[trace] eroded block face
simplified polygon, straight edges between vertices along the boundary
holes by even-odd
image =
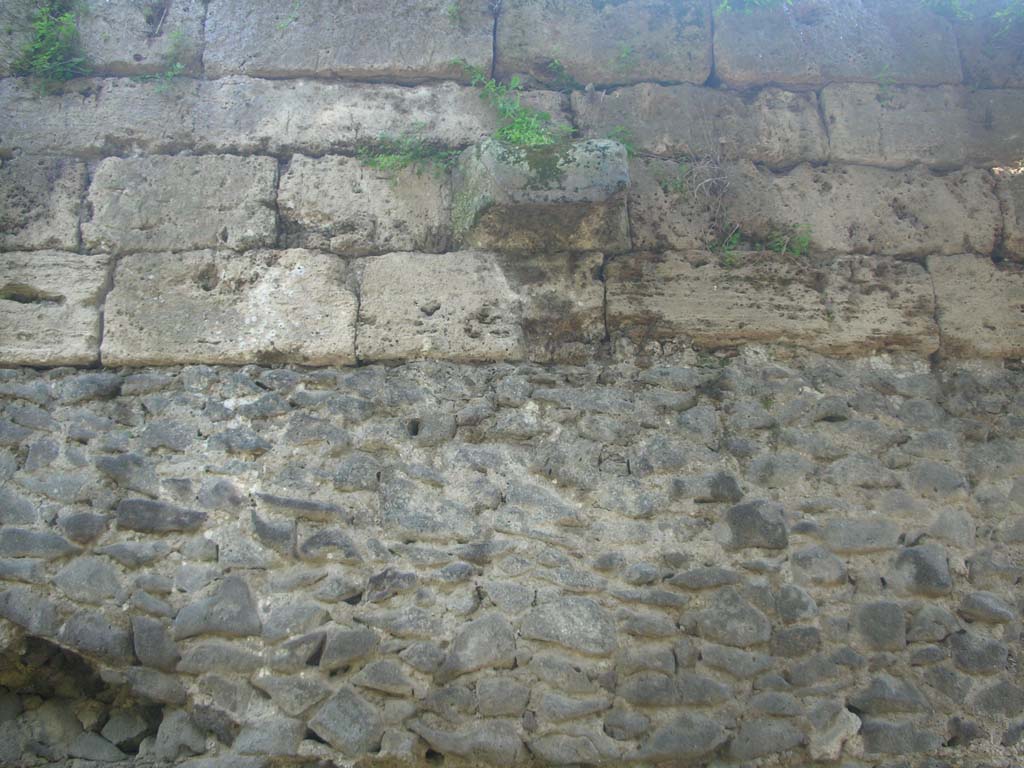
[[[349,255],[363,255],[393,251],[443,251],[449,238],[450,187],[446,173],[425,171],[418,173],[411,169],[395,172],[386,172],[366,167],[359,159],[344,157],[311,158],[296,154],[281,179],[278,203],[289,244]]]
[[[630,248],[627,206],[629,174],[625,148],[616,141],[600,140],[528,148],[512,147],[490,140],[465,151],[455,172],[452,217],[455,240],[465,246],[511,252],[550,251],[588,251],[621,252]]]
[[[105,365],[156,365],[180,363],[242,364],[260,362],[287,362],[312,365],[341,365],[354,363],[355,294],[348,286],[347,268],[337,256],[299,249],[280,251],[254,251],[243,254],[212,251],[128,255],[119,262],[112,289],[106,304],[103,361]]]
[[[55,249],[74,250],[78,245],[79,212],[86,179],[85,164],[69,160],[22,155],[17,157],[0,161],[0,250],[39,249]]]
[[[0,361],[7,365],[87,365],[97,362],[100,343],[100,305],[109,277],[110,257],[105,255],[83,255],[49,250],[0,254]]]
[[[143,251],[185,251],[208,247],[224,247],[239,251],[254,247],[274,245],[276,238],[276,215],[275,206],[277,162],[267,157],[224,156],[109,158],[99,163],[88,194],[89,219],[82,224],[83,242],[91,249],[127,253]]]
[[[633,254],[616,258],[608,267],[608,327],[612,336],[627,336],[639,344],[655,341],[688,339],[705,348],[731,347],[746,343],[777,343],[793,345],[830,354],[858,354],[868,350],[911,350],[928,354],[938,347],[928,276],[920,266],[864,257],[849,257],[816,266],[787,260],[771,253],[739,252],[732,255],[735,266],[722,266],[713,254],[702,252],[671,252],[663,254]]]
[[[493,254],[471,251],[441,254],[393,253],[369,258],[363,273],[357,337],[359,359],[367,361],[437,358],[465,361],[510,360],[521,359],[524,353],[520,300],[502,272]]]
[[[928,258],[928,268],[934,283],[939,323],[942,333],[943,352],[952,357],[979,357],[1010,358],[1024,356],[1024,274],[1018,264],[996,265],[990,258],[969,254],[933,257]]]
[[[1004,225],[1003,232],[1003,245],[1004,255],[1011,259],[1018,261],[1024,261],[1024,171],[1001,170],[997,176],[997,188],[1002,209]]]
[[[600,85],[630,83],[645,81],[704,83],[711,73],[711,16],[707,0],[626,0],[622,2],[591,2],[587,0],[570,0],[556,3],[531,0],[512,0],[502,5],[498,30],[499,68],[502,75],[527,75],[540,82],[562,89],[590,84]]]
[[[487,0],[365,0],[306,0],[300,4],[275,0],[225,0],[210,5],[206,26],[205,71],[211,77],[238,74],[266,77],[332,76],[410,82],[432,79],[465,78],[465,72],[454,61],[461,58],[487,71],[491,70],[493,19]]]

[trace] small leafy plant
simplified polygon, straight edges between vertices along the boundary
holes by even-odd
[[[767,249],[784,256],[788,254],[797,257],[802,257],[808,255],[811,241],[811,227],[805,224],[798,227],[793,232],[773,232],[765,245]]]
[[[298,20],[301,0],[294,0],[286,17],[275,26],[280,31],[284,31]]]
[[[627,73],[636,67],[636,51],[633,46],[625,44],[621,44],[618,49],[617,55],[615,61],[615,69],[622,73]]]
[[[552,79],[552,84],[557,90],[564,91],[569,91],[582,89],[582,85],[570,75],[562,62],[558,58],[553,58],[546,64],[545,68]]]
[[[743,235],[738,225],[734,225],[731,229],[729,234],[725,236],[717,243],[713,249],[719,256],[719,262],[722,267],[729,268],[734,268],[738,266],[739,262],[737,252],[743,240]]]
[[[141,75],[137,79],[143,81],[155,81],[157,85],[155,90],[159,93],[163,93],[169,89],[176,78],[184,74],[187,64],[189,52],[184,33],[180,27],[168,34],[168,48],[162,59],[162,68],[159,72],[148,75]]]
[[[364,165],[387,173],[395,173],[410,168],[418,175],[429,173],[439,177],[453,166],[459,154],[458,150],[444,150],[430,144],[423,135],[425,125],[418,123],[397,136],[382,134],[370,145],[361,147],[356,155]]]
[[[729,13],[736,12],[749,13],[756,9],[791,5],[793,0],[720,0],[715,13]]]
[[[606,138],[619,142],[625,149],[628,157],[633,157],[636,153],[635,137],[631,129],[623,125],[617,125],[608,132]]]
[[[81,49],[76,16],[67,4],[54,2],[40,4],[32,20],[33,37],[24,47],[12,68],[16,74],[37,78],[45,90],[59,83],[87,74],[89,69]]]

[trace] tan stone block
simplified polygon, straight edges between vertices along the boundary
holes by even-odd
[[[357,328],[357,354],[361,361],[399,360],[429,358],[463,361],[516,360],[524,358],[524,351],[520,299],[504,275],[493,254],[472,251],[441,254],[428,254],[413,252],[384,254],[366,259],[361,285],[359,317]]]
[[[533,0],[504,0],[497,29],[498,69],[502,77],[519,74],[561,89],[589,84],[605,85],[654,81],[671,81],[703,84],[711,74],[712,57],[710,0],[627,0],[600,3],[587,0],[562,0],[558,2],[537,2]]]
[[[724,268],[712,253],[694,251],[657,254],[631,254],[615,258],[608,266],[608,326],[611,337],[626,336],[641,346],[651,341],[686,340],[701,348],[720,348],[752,343],[792,345],[828,354],[857,355],[883,350],[907,350],[928,354],[937,347],[928,277],[918,265],[866,258],[843,258],[831,263],[813,264],[768,253],[744,252],[733,254],[739,266]]]
[[[6,78],[0,81],[0,150],[3,155],[17,153],[85,157],[177,152],[191,146],[196,105],[195,96],[197,87],[195,81],[185,78],[176,79],[163,88],[156,82],[142,82],[127,78],[85,79],[73,81],[64,92],[44,95],[27,78]]]
[[[1012,260],[1024,262],[1024,170],[1014,170],[1004,169],[997,171],[997,190],[1003,214],[1003,230],[1002,255]]]
[[[25,365],[44,366],[93,364],[98,360],[100,341],[100,307],[109,279],[110,256],[104,255],[85,255],[47,250],[47,251],[0,253],[0,362],[5,365]]]
[[[60,159],[22,155],[0,161],[0,250],[33,249],[52,249],[73,250],[78,247],[79,212],[86,179],[86,170],[83,163]]]
[[[196,149],[206,152],[268,152],[274,154],[297,152],[317,155],[356,148],[374,141],[382,135],[397,136],[414,128],[423,139],[442,146],[463,147],[489,136],[500,126],[495,109],[480,99],[480,90],[450,82],[412,87],[379,84],[326,82],[314,80],[267,80],[244,77],[230,77],[202,83],[195,123]],[[523,94],[522,103],[551,113],[556,125],[569,125],[560,94],[540,91]]]
[[[1024,356],[1024,273],[1019,265],[997,265],[988,258],[969,254],[928,257],[928,267],[934,286],[943,354],[952,357],[1018,358]]]
[[[224,156],[109,158],[98,164],[87,197],[90,218],[82,224],[83,242],[91,249],[122,253],[144,251],[183,251],[209,247],[225,247],[240,251],[255,247],[273,245],[276,240],[276,214],[275,207],[277,164],[273,158]]]
[[[443,251],[450,236],[450,182],[447,173],[414,172],[412,168],[393,173],[366,167],[358,159],[338,156],[317,158],[295,155],[281,178],[278,196],[278,205],[288,244],[350,255],[361,255],[398,251]]]
[[[288,363],[308,365],[341,365],[354,363],[355,294],[348,286],[347,267],[337,256],[298,249],[279,251],[263,250],[240,253],[210,251],[140,254],[123,257],[116,268],[113,289],[107,299],[102,356],[104,365],[132,365]]]
[[[960,87],[942,86],[937,88],[887,87],[865,84],[828,85],[821,93],[822,109],[829,127],[832,160],[882,166],[899,167],[920,163],[940,168],[952,168],[967,164],[990,166],[1016,163],[1024,154],[1024,91],[1005,90],[975,91]]]
[[[932,85],[961,83],[962,71],[955,38],[948,21],[913,2],[890,2],[886,0],[846,0],[840,3],[797,2],[791,5],[780,3],[746,12],[718,12],[715,18],[715,72],[725,85],[741,89],[763,84],[786,86],[819,86],[834,82],[878,82],[882,79],[899,84]]]
[[[571,97],[577,123],[585,136],[596,138],[625,133],[638,151],[671,157],[696,156],[724,159],[743,158],[774,166],[790,166],[801,161],[821,161],[828,157],[828,141],[819,113],[815,93],[795,93],[772,88],[763,89],[754,97],[746,98],[734,92],[691,85],[664,86],[646,83],[609,92],[577,90]]]
[[[715,211],[720,200],[721,186],[725,181],[725,175],[716,164],[705,161],[679,161],[659,158],[635,157],[630,162],[629,215],[633,247],[639,250],[698,250],[710,247],[718,237],[715,226]]]
[[[919,166],[899,171],[853,165],[816,167],[804,164],[780,175],[742,162],[730,166],[725,220],[736,225],[749,240],[766,241],[776,233],[791,233],[803,227],[809,230],[812,251],[908,256],[961,252],[966,246],[979,253],[992,253],[1002,226],[991,173],[972,169],[938,176]]]
[[[488,0],[339,0],[220,0],[210,4],[206,24],[205,73],[213,77],[242,74],[264,77],[342,77],[386,80],[396,82],[465,78],[465,73],[451,62],[461,58],[490,72],[492,57],[493,18]]]

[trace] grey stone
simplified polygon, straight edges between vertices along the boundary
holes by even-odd
[[[0,250],[33,250],[54,249],[70,251],[77,249],[78,210],[86,179],[85,168],[82,163],[66,159],[25,156],[4,159],[0,166]]]
[[[183,508],[166,502],[146,499],[125,499],[119,503],[116,512],[118,528],[148,533],[164,533],[197,530],[206,520],[208,516],[205,512]]]
[[[378,710],[348,686],[343,686],[325,703],[319,708],[309,723],[309,728],[346,757],[355,757],[378,748],[383,734],[383,726]]]
[[[292,717],[298,717],[332,693],[330,689],[318,676],[257,674],[252,680],[253,685],[269,694],[273,702],[282,712]]]
[[[57,605],[42,595],[34,592],[27,587],[13,586],[0,592],[0,616],[36,635],[43,637],[54,637],[59,629],[61,620]]]
[[[1024,707],[1024,688],[1007,680],[1003,679],[996,683],[981,690],[974,697],[972,704],[973,710],[986,715],[1002,715],[1006,717],[1016,716]]]
[[[922,728],[910,721],[890,721],[871,719],[864,719],[861,734],[864,741],[865,754],[912,754],[922,752],[929,752],[939,747],[943,740],[941,735]]]
[[[657,728],[638,750],[636,754],[637,759],[653,762],[684,761],[694,762],[710,754],[727,740],[728,734],[719,723],[701,714],[683,713],[668,723]]]
[[[802,585],[827,586],[833,586],[845,582],[847,571],[844,562],[824,548],[817,545],[813,545],[794,552],[791,557],[791,561],[795,580]]]
[[[184,685],[178,677],[151,669],[139,667],[130,667],[125,674],[132,693],[144,700],[175,706],[185,705],[188,697]]]
[[[58,518],[58,524],[65,536],[77,544],[87,544],[93,541],[105,532],[109,525],[109,518],[105,515],[87,512],[79,512]]]
[[[944,608],[937,605],[925,605],[913,615],[907,634],[907,639],[911,642],[940,642],[960,629],[960,624],[956,617]]]
[[[505,677],[493,676],[488,676],[477,681],[476,687],[477,709],[480,714],[485,717],[520,717],[526,708],[531,695],[531,689],[526,685]]]
[[[666,581],[671,584],[690,590],[699,590],[710,589],[737,584],[741,581],[740,575],[735,571],[725,568],[714,566],[693,569],[676,574]]]
[[[762,612],[746,601],[736,589],[728,587],[715,592],[707,608],[698,612],[695,617],[697,629],[702,637],[717,643],[742,648],[768,642],[771,634],[771,622]]]
[[[219,634],[237,637],[261,634],[262,626],[256,604],[248,585],[241,576],[233,575],[224,578],[209,596],[193,601],[180,610],[174,622],[174,639],[183,639],[202,634]]]
[[[446,652],[431,642],[422,641],[412,643],[399,654],[404,662],[418,671],[425,674],[432,674],[439,668],[446,658]]]
[[[176,762],[180,757],[204,753],[206,749],[206,741],[202,732],[198,729],[188,713],[182,710],[173,710],[165,714],[157,732],[156,740],[153,746],[153,754],[160,760],[171,762]]]
[[[639,672],[620,680],[615,690],[617,696],[632,705],[643,707],[671,707],[679,704],[681,699],[679,690],[674,679],[670,676],[655,672]]]
[[[242,755],[281,756],[296,755],[306,730],[305,724],[300,720],[277,716],[262,718],[246,722],[232,745],[233,750]]]
[[[896,678],[886,673],[882,673],[874,676],[866,688],[849,697],[849,704],[858,710],[873,715],[884,715],[894,713],[911,713],[925,711],[929,705],[923,694],[907,681]]]
[[[788,535],[781,505],[776,503],[762,500],[756,500],[733,506],[727,511],[725,519],[730,531],[728,546],[733,549],[742,549],[754,547],[769,549],[785,549],[788,545]]]
[[[447,656],[436,675],[436,680],[443,684],[463,674],[485,668],[508,668],[514,665],[516,645],[513,630],[507,619],[499,613],[491,613],[468,623],[457,632],[450,645]]]
[[[611,617],[593,599],[577,597],[566,597],[534,607],[524,618],[520,627],[520,634],[525,638],[552,642],[589,655],[606,656],[616,649],[615,627]]]
[[[229,428],[213,436],[211,441],[212,445],[220,447],[225,451],[230,454],[258,457],[266,453],[272,449],[272,444],[257,433],[251,427],[243,426]]]
[[[134,709],[119,709],[113,711],[102,729],[101,734],[105,739],[120,749],[129,751],[136,752],[143,738],[151,732],[152,726],[142,714]]]
[[[973,592],[965,595],[960,604],[957,612],[967,620],[1001,624],[1013,621],[1016,615],[1013,609],[999,596],[990,592]]]
[[[177,666],[177,671],[189,674],[202,674],[208,672],[227,674],[251,674],[264,665],[264,655],[244,646],[221,640],[211,640],[191,644],[183,650],[182,657]]]
[[[351,678],[352,684],[360,687],[374,690],[396,696],[411,696],[414,691],[413,683],[406,675],[399,664],[387,659],[370,662]]]
[[[781,587],[776,598],[776,607],[784,622],[789,624],[814,617],[818,612],[817,606],[810,594],[800,586],[787,584]]]
[[[953,659],[957,667],[968,674],[991,674],[999,672],[1006,668],[1008,657],[1008,648],[1003,642],[968,631],[961,631],[953,634],[949,639],[949,644],[952,651]]]
[[[617,706],[608,711],[605,717],[603,727],[605,733],[612,738],[621,741],[632,741],[640,739],[648,730],[650,726],[650,719],[645,715]]]
[[[96,465],[100,472],[109,477],[118,485],[128,490],[139,492],[151,497],[156,497],[160,490],[159,482],[154,469],[141,455],[132,453],[113,456],[102,456],[96,461]]]
[[[122,565],[129,568],[138,568],[158,560],[170,552],[170,545],[161,541],[144,541],[138,542],[133,541],[96,547],[96,553],[110,557]]]
[[[442,632],[442,627],[438,618],[424,609],[413,606],[408,608],[356,614],[357,621],[386,631],[400,638],[429,639],[436,639]]]
[[[86,655],[93,655],[110,662],[128,665],[132,663],[134,659],[131,636],[129,630],[112,621],[104,614],[88,611],[80,611],[73,614],[61,627],[57,635],[61,642]]]
[[[750,760],[767,755],[788,751],[802,744],[805,739],[803,732],[793,725],[787,722],[769,718],[745,720],[729,745],[729,755],[736,760]]]
[[[294,601],[279,606],[272,610],[263,623],[263,639],[272,643],[282,641],[292,636],[305,634],[312,631],[327,621],[330,616],[323,607],[315,603],[304,601]]]
[[[871,650],[882,651],[901,651],[906,647],[907,639],[906,622],[902,606],[895,602],[879,601],[857,607],[854,612],[854,624],[861,637]]]
[[[77,602],[98,604],[111,599],[117,600],[122,595],[123,587],[118,569],[103,558],[84,556],[76,559],[61,569],[53,578],[53,583],[66,595]]]
[[[929,596],[940,596],[951,593],[953,584],[945,551],[942,547],[929,543],[902,549],[894,561],[893,570],[896,581],[905,589],[917,594]]]
[[[45,584],[48,580],[44,559],[20,558],[18,559],[0,559],[0,579],[7,581],[20,581],[31,584]]]
[[[382,602],[397,594],[409,591],[415,587],[418,580],[415,573],[402,571],[390,567],[370,577],[365,595],[366,602]]]
[[[304,560],[315,562],[335,562],[352,565],[359,564],[364,560],[352,538],[339,529],[331,528],[317,531],[302,542],[298,549],[299,556]]]
[[[707,677],[687,672],[682,672],[677,676],[676,683],[678,690],[678,703],[687,706],[713,706],[725,703],[731,698],[733,692],[730,686]]]
[[[454,732],[441,730],[431,727],[419,720],[413,720],[407,726],[431,745],[435,750],[444,754],[453,754],[473,762],[502,767],[510,766],[525,762],[527,755],[526,748],[516,730],[509,723],[500,720],[484,721],[474,727]]]
[[[785,628],[777,628],[773,630],[770,645],[770,651],[772,655],[785,658],[794,658],[806,655],[817,651],[821,644],[821,633],[816,627],[798,626]]]
[[[180,657],[177,646],[172,639],[163,622],[149,617],[136,615],[131,617],[132,633],[134,647],[136,656],[142,664],[148,666],[168,672],[172,672],[175,668]]]
[[[374,652],[379,644],[378,634],[364,626],[352,629],[334,629],[328,630],[324,647],[320,661],[320,668],[326,671],[331,671],[348,666],[354,661],[364,658]]]
[[[119,762],[127,758],[127,755],[100,735],[92,732],[83,732],[76,736],[68,745],[68,756],[99,762]]]
[[[26,557],[48,560],[58,559],[78,552],[79,548],[73,545],[61,536],[55,533],[40,530],[8,526],[4,526],[0,531],[0,556],[19,558]]]

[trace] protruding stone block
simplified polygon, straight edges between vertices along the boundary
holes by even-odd
[[[97,362],[100,342],[100,306],[109,277],[110,256],[104,255],[82,255],[53,251],[27,252],[0,254],[0,360],[7,365],[87,365]]]
[[[997,190],[1003,214],[1003,241],[1002,246],[1004,256],[1014,260],[1024,262],[1024,171],[1020,170],[1013,171],[1006,169],[997,172]]]
[[[438,145],[460,147],[476,142],[493,133],[500,125],[494,108],[479,98],[479,90],[450,82],[409,88],[382,84],[325,82],[314,80],[278,81],[243,77],[230,77],[202,83],[196,125],[196,149],[209,152],[226,151],[243,153],[266,152],[274,154],[300,152],[317,155],[342,150],[350,150],[378,139],[382,134],[397,136],[416,126],[417,136]],[[540,91],[523,94],[521,103],[550,113],[556,125],[569,125],[558,93]]]
[[[274,245],[276,238],[275,188],[277,173],[277,161],[266,157],[222,156],[143,157],[127,159],[109,158],[99,163],[87,197],[91,218],[82,224],[83,239],[88,248],[125,253],[144,251],[185,251],[203,248],[225,247],[237,250]]]
[[[206,45],[204,59],[206,75],[214,77],[241,74],[263,77],[341,77],[408,82],[465,77],[463,70],[452,62],[461,58],[489,72],[492,60],[493,17],[487,0],[305,0],[297,4],[275,0],[221,0],[210,5],[205,30]]]
[[[560,251],[600,251],[615,253],[630,249],[626,199],[629,177],[626,149],[616,141],[600,140],[527,148],[513,147],[491,140],[466,150],[459,162],[454,178],[453,225],[455,240],[467,247],[493,249],[507,252]]]
[[[85,164],[68,160],[22,155],[0,162],[0,250],[33,249],[55,249],[72,250],[78,247],[78,229],[79,211],[86,178]]]
[[[712,59],[710,7],[707,0],[627,0],[615,2],[592,2],[588,0],[564,0],[560,2],[537,2],[533,0],[507,0],[502,6],[497,31],[498,66],[501,76],[520,74],[561,89],[578,88],[591,83],[599,85],[633,83],[646,81],[704,83],[711,74]]]
[[[1024,135],[1019,127],[1024,123],[1024,91],[1014,90],[974,91],[952,85],[933,88],[897,87],[862,84],[836,84],[823,89],[821,98],[824,117],[828,124],[832,159],[845,162],[892,167],[900,167],[920,163],[939,168],[952,168],[970,164],[989,167],[1014,164],[1024,153]]]
[[[125,78],[75,80],[60,93],[41,94],[28,78],[0,78],[0,113],[5,117],[0,126],[0,153],[43,154],[80,157],[99,157],[145,153],[169,153],[188,148],[192,144],[196,88],[195,81],[183,77],[164,85]]]
[[[790,344],[829,354],[865,354],[873,351],[902,349],[928,354],[938,346],[932,317],[931,286],[923,269],[914,264],[868,259],[843,259],[816,268],[757,252],[734,254],[739,266],[722,267],[711,253],[699,252],[661,254],[636,254],[616,258],[608,267],[608,324],[611,335],[627,336],[639,344],[673,339],[689,340],[704,348],[728,347],[750,342]]]
[[[106,322],[102,354],[105,365],[155,365],[196,363],[229,364],[284,362],[312,365],[351,364],[354,360],[355,295],[347,286],[346,268],[338,257],[297,249],[281,251],[256,251],[243,254],[207,251],[178,254],[146,254],[127,256],[119,263],[106,307]]]
[[[984,171],[962,171],[938,176],[918,167],[896,172],[860,166],[828,167],[798,166],[786,174],[775,174],[743,162],[730,166],[726,196],[726,219],[736,224],[745,236],[766,241],[778,234],[789,235],[806,227],[812,249],[835,253],[863,253],[876,255],[913,256],[960,253],[966,249],[985,254],[993,252],[1002,224],[992,176]]]
[[[445,254],[392,253],[368,259],[363,274],[357,334],[359,359],[368,361],[437,358],[462,361],[519,359],[524,356],[519,298],[506,279],[493,254],[465,251]]]
[[[804,4],[774,3],[765,8],[752,7],[749,12],[717,12],[715,18],[715,70],[724,85],[740,89],[765,84],[785,86],[814,86],[837,82],[891,82],[895,84],[935,85],[961,83],[962,75],[956,40],[948,21],[916,3],[881,2],[877,0],[855,0],[837,4]]]
[[[638,151],[672,157],[743,158],[773,166],[789,166],[802,161],[815,162],[828,157],[828,140],[818,112],[818,100],[814,93],[795,93],[774,88],[763,89],[756,96],[746,99],[734,92],[691,85],[666,86],[645,83],[608,92],[592,91],[574,91],[571,97],[578,124],[585,136],[598,138],[624,131]]]
[[[1018,265],[997,265],[987,258],[965,254],[952,256],[933,256],[928,259],[928,266],[934,286],[943,353],[952,357],[1018,358],[1024,355],[1024,273]]]
[[[289,245],[319,249],[347,255],[361,255],[398,251],[443,251],[447,243],[450,225],[450,187],[446,174],[416,173],[411,169],[390,173],[366,167],[358,159],[338,156],[317,159],[295,154],[281,179],[278,202]]]

